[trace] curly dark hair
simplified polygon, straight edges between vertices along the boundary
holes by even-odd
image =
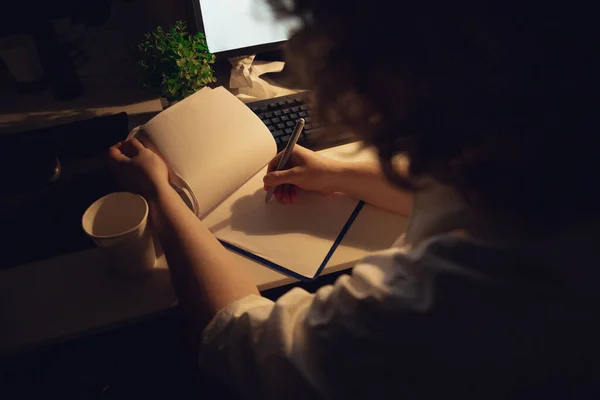
[[[571,3],[549,2],[541,7],[538,2],[439,0],[269,0],[280,15],[300,17],[304,24],[289,41],[287,57],[305,83],[314,91],[316,107],[325,120],[353,129],[360,138],[377,148],[384,168],[390,179],[405,188],[416,188],[418,177],[429,176],[457,188],[471,204],[490,210],[510,211],[532,221],[543,222],[548,215],[563,213],[566,219],[574,218],[575,210],[591,209],[598,197],[597,192],[589,187],[595,177],[592,120],[597,113],[591,100],[597,89],[598,68],[593,44],[598,35],[592,11],[578,10]],[[394,171],[392,160],[399,153],[407,154],[410,161],[409,178],[401,177]]]

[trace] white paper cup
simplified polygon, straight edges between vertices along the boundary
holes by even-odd
[[[84,230],[98,245],[104,249],[109,257],[111,270],[121,275],[130,277],[142,275],[154,267],[156,257],[152,234],[148,221],[149,208],[145,199],[137,194],[126,192],[117,192],[105,196],[96,201],[87,209],[82,218],[82,225]]]

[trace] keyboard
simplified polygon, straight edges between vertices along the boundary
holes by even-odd
[[[249,103],[247,105],[263,122],[271,132],[277,144],[278,151],[282,151],[290,138],[294,128],[297,119],[304,118],[306,122],[304,129],[298,140],[298,144],[313,150],[319,150],[351,142],[356,140],[353,135],[347,132],[338,132],[329,128],[325,134],[325,129],[317,119],[311,113],[310,107],[308,105],[306,93],[300,93]]]

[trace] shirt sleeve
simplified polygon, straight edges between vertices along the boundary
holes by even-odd
[[[219,312],[204,331],[200,362],[203,367],[235,386],[245,398],[329,398],[346,391],[352,387],[348,382],[366,375],[358,370],[386,364],[383,360],[389,356],[386,342],[391,336],[393,313],[418,312],[426,310],[432,302],[432,280],[426,269],[420,268],[419,262],[405,256],[398,248],[370,255],[354,267],[351,275],[343,275],[332,285],[322,287],[314,295],[295,287],[275,302],[253,295],[231,304]]]

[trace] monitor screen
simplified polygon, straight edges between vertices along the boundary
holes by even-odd
[[[204,31],[209,49],[213,53],[217,53],[281,42],[287,40],[294,23],[289,20],[277,20],[266,0],[195,0],[199,1]]]

